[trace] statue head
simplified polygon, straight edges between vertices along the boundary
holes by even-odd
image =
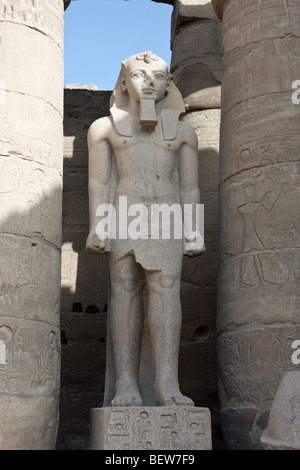
[[[156,103],[160,101],[165,97],[171,82],[171,78],[168,70],[168,66],[166,62],[155,55],[152,52],[148,51],[141,54],[137,54],[129,58],[122,63],[121,76],[121,88],[123,92],[128,94],[131,99],[138,101],[142,99],[154,99]]]
[[[111,98],[111,114],[113,117],[116,128],[121,135],[130,136],[131,132],[130,123],[127,116],[129,109],[130,99],[139,102],[152,99],[154,103],[161,103],[163,125],[165,140],[174,139],[176,128],[175,122],[172,126],[170,116],[178,117],[185,112],[185,106],[181,94],[173,82],[172,77],[168,70],[168,66],[165,61],[149,51],[131,56],[122,62],[121,69],[118,79]]]

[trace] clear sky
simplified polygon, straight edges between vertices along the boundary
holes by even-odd
[[[170,26],[173,7],[167,4],[154,2],[150,0],[73,0],[65,13],[65,85],[77,83],[95,85],[100,89],[113,89],[119,73],[121,62],[131,55],[149,50],[158,55],[170,64],[171,55],[170,46]]]

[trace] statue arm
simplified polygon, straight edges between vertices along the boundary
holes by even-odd
[[[192,256],[205,252],[203,227],[201,227],[200,206],[200,195],[198,177],[198,141],[197,136],[193,128],[185,123],[181,123],[183,127],[183,143],[179,152],[178,169],[180,196],[184,219],[185,250],[185,254]],[[198,220],[199,224],[195,224]],[[198,219],[197,218],[198,211]]]
[[[109,204],[110,200],[110,180],[111,170],[112,150],[109,142],[107,138],[109,134],[110,126],[110,122],[108,118],[103,118],[94,122],[91,126],[88,133],[89,168],[89,207],[90,231],[87,243],[87,252],[101,252],[108,251],[108,240],[102,240],[97,237],[96,233],[97,225],[100,219],[97,215],[97,209],[99,205],[105,204]]]

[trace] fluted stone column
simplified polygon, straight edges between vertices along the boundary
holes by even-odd
[[[62,120],[63,90],[63,24],[64,4],[62,0],[2,0],[0,4],[0,126],[1,130],[0,143],[0,367],[0,449],[10,450],[52,449],[55,445],[58,422],[58,407],[60,376],[60,333],[59,328],[61,217],[63,135]]]
[[[175,0],[172,16],[171,37],[171,47],[172,51],[171,70],[174,81],[180,90],[185,102],[188,106],[189,111],[196,111],[210,109],[220,109],[221,101],[222,59],[222,26],[213,9],[210,0]]]
[[[300,0],[212,0],[215,10],[223,21],[223,45],[224,49],[220,157],[220,269],[218,291],[218,358],[220,375],[219,387],[222,406],[224,435],[229,447],[235,449],[255,449],[260,447],[260,437],[267,424],[270,407],[284,372],[297,368],[292,362],[292,342],[300,337],[300,306],[299,299],[300,277],[300,202],[300,107],[292,102],[292,83],[300,78]]]
[[[188,112],[184,119],[195,129],[198,137],[199,186],[205,213],[205,233],[206,253],[200,257],[183,263],[182,303],[183,309],[183,336],[188,325],[191,334],[193,327],[193,336],[189,335],[182,346],[182,363],[189,362],[194,366],[194,380],[189,393],[194,393],[198,390],[199,404],[211,399],[217,389],[216,380],[216,347],[215,340],[217,268],[218,268],[218,196],[219,164],[219,142],[222,70],[222,25],[213,10],[210,0],[175,0],[171,25],[171,47],[172,51],[171,70],[175,83],[182,93]]]

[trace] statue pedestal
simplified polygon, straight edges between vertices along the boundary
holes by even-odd
[[[203,408],[171,406],[169,407],[118,407],[96,408],[92,409],[90,418],[91,430],[91,439],[90,446],[91,450],[212,450],[211,435],[211,418],[209,408]]]

